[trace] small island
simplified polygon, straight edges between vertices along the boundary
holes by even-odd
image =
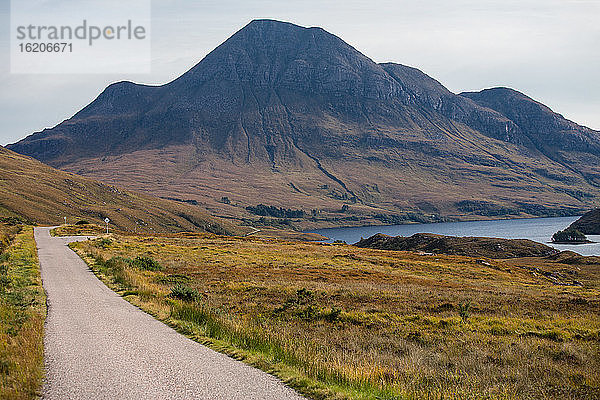
[[[580,231],[576,229],[570,228],[560,231],[556,232],[552,237],[552,243],[559,244],[584,244],[595,243],[587,239],[586,235]]]

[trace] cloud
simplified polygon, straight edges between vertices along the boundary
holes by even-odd
[[[284,2],[275,0],[200,2],[177,0],[153,1],[152,20],[152,74],[96,75],[45,75],[15,76],[8,72],[9,13],[7,0],[0,5],[0,17],[3,23],[0,32],[0,82],[3,86],[0,96],[0,113],[3,123],[0,144],[13,142],[33,132],[56,124],[69,117],[92,100],[112,81],[127,79],[142,83],[159,84],[172,80],[187,70],[228,37],[254,18],[274,18],[309,26],[320,26],[337,35],[377,62],[394,61],[417,67],[440,81],[454,92],[479,89],[499,85],[513,87],[548,105],[554,110],[579,123],[600,130],[600,114],[593,111],[600,109],[600,53],[596,49],[600,40],[599,1],[532,0],[476,1],[472,0],[396,1],[377,0],[340,2],[323,0],[289,1]]]

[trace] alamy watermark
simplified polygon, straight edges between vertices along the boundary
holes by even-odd
[[[151,64],[150,27],[150,0],[79,0],[75,2],[67,2],[55,0],[11,0],[11,73],[149,73]]]

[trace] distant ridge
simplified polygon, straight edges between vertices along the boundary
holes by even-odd
[[[394,63],[377,64],[337,37],[319,28],[308,28],[271,20],[254,20],[232,36],[182,76],[160,87],[121,82],[110,85],[92,103],[59,125],[27,137],[9,148],[65,170],[163,197],[193,199],[214,213],[235,218],[254,218],[245,207],[264,204],[304,210],[309,217],[301,226],[319,226],[529,216],[574,215],[592,207],[600,193],[600,133],[572,122],[519,92],[501,87],[474,93],[451,94],[442,84],[417,69]]]

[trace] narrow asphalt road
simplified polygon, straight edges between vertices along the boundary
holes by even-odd
[[[35,228],[35,235],[41,267],[41,273],[48,300],[48,312],[44,345],[46,374],[43,392],[44,399],[211,399],[302,399],[299,395],[272,376],[205,347],[187,338],[125,301],[96,278],[83,261],[65,245],[82,238],[54,238],[49,235],[50,228]]]

